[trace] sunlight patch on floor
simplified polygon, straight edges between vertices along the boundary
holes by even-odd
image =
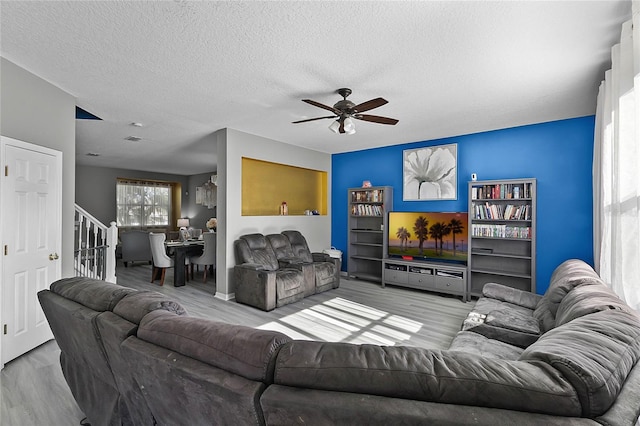
[[[396,315],[392,315],[383,320],[384,324],[405,330],[412,333],[417,333],[423,326],[423,324],[419,322],[403,317]]]
[[[256,328],[266,330],[279,331],[294,339],[303,340],[315,340],[331,342],[347,342],[359,344],[373,344],[390,346],[407,341],[422,328],[423,324],[410,319],[345,299],[337,297],[298,312],[264,324]]]
[[[364,317],[373,320],[377,320],[389,315],[388,313],[362,304],[338,297],[337,297],[324,302],[325,305],[334,307],[339,309],[343,309],[350,312]]]
[[[336,318],[354,325],[359,328],[364,327],[371,324],[371,320],[364,318],[360,316],[351,314],[342,310],[340,310],[321,304],[322,305],[317,305],[310,308],[309,309],[319,312],[321,312],[327,315],[331,315]]]

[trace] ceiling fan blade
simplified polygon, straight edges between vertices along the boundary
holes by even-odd
[[[339,116],[341,112],[333,107],[325,105],[310,99],[303,99],[302,101],[314,106],[330,111]]]
[[[370,100],[355,106],[353,109],[358,112],[364,112],[381,106],[389,102],[382,98],[376,98],[371,100]]]
[[[372,115],[362,114],[357,114],[353,116],[353,117],[360,120],[378,123],[381,124],[396,125],[399,121],[399,120],[391,118]]]
[[[291,122],[294,124],[306,122],[318,120],[323,119],[331,118],[335,118],[337,116],[334,115],[330,116],[319,117],[308,119]]]

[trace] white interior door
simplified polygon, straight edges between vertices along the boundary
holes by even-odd
[[[2,282],[0,291],[2,328],[1,359],[2,365],[52,338],[52,333],[37,299],[37,292],[46,288],[61,276],[61,207],[62,153],[2,136],[2,155],[3,165],[0,195],[1,200],[2,244]]]

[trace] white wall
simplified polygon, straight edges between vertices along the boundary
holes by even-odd
[[[0,134],[9,137],[63,152],[62,198],[62,247],[61,264],[63,277],[73,276],[74,225],[75,175],[75,113],[76,99],[69,94],[4,58],[0,58],[0,87],[1,99],[0,108],[2,119],[0,125]]]
[[[316,216],[242,216],[242,172],[241,163],[243,157],[284,164],[327,172],[328,183],[331,182],[331,155],[295,146],[230,129],[224,129],[216,132],[218,147],[218,247],[225,250],[219,249],[217,259],[217,297],[225,299],[232,298],[235,291],[233,280],[233,268],[235,261],[233,243],[239,236],[250,233],[260,233],[264,234],[279,233],[284,230],[293,229],[300,231],[305,237],[312,251],[320,251],[331,246],[331,188],[328,184],[328,215]]]

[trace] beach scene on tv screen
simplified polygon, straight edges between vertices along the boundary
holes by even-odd
[[[415,212],[389,212],[388,249],[390,256],[409,256],[417,258],[458,262],[466,262],[468,245],[468,230],[467,213],[457,212],[437,213]]]

